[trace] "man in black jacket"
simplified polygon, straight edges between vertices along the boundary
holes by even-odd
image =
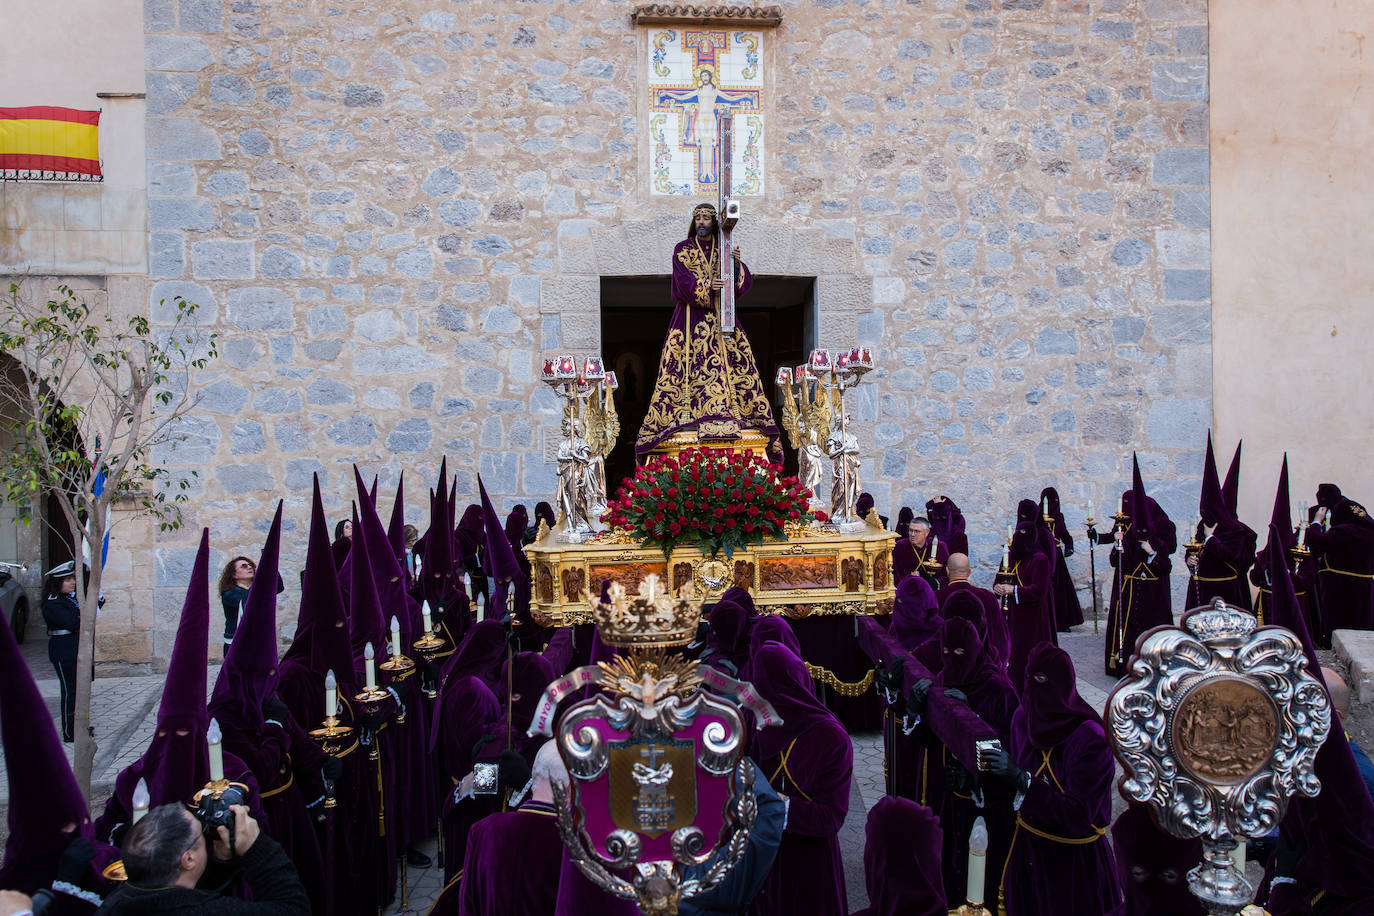
[[[97,913],[118,916],[195,911],[199,914],[253,914],[257,916],[309,916],[310,902],[293,866],[278,843],[262,833],[245,806],[232,806],[235,822],[232,847],[226,827],[216,827],[217,837],[212,848],[208,846],[199,821],[181,804],[171,803],[153,809],[129,831],[121,849],[128,882],[108,898]],[[255,899],[251,902],[220,895],[217,890],[202,890],[198,888],[222,888],[238,869]]]

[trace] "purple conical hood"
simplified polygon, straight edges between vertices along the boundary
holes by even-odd
[[[1243,440],[1238,442],[1230,464],[1222,485],[1222,491],[1228,513],[1232,519],[1238,519],[1238,491]]]
[[[153,738],[141,758],[121,772],[116,780],[116,794],[127,810],[132,810],[131,798],[135,782],[140,777],[146,780],[152,807],[169,802],[188,802],[209,778],[208,750],[205,739],[209,718],[205,700],[207,686],[209,617],[209,530],[204,528],[167,671]]]
[[[1291,848],[1302,850],[1297,866],[1297,880],[1307,887],[1325,889],[1335,897],[1365,901],[1374,898],[1374,804],[1360,774],[1342,724],[1333,709],[1330,733],[1318,752],[1314,771],[1321,784],[1320,794],[1314,798],[1294,796],[1282,825]],[[1273,601],[1271,622],[1292,631],[1302,640],[1310,673],[1324,684],[1319,660],[1293,587],[1279,528],[1271,523],[1267,549]]]
[[[311,522],[296,635],[285,656],[299,661],[321,678],[332,669],[340,683],[350,683],[352,679],[352,664],[347,617],[331,552],[328,523],[323,507],[318,475],[314,475]]]
[[[1137,533],[1136,537],[1147,537],[1153,533],[1153,522],[1150,501],[1146,493],[1138,462],[1138,458],[1133,452],[1132,503],[1133,503],[1131,524]]]
[[[493,575],[496,579],[507,582],[513,581],[520,575],[521,571],[513,550],[505,535],[504,529],[491,502],[479,474],[478,479],[486,541],[488,561]]]
[[[383,654],[387,636],[387,627],[383,620],[383,614],[370,554],[370,545],[366,539],[355,534],[352,553],[350,599],[350,642],[355,674],[362,675],[365,646],[370,642],[379,659]],[[360,523],[355,520],[355,532],[360,531]]]
[[[421,572],[421,592],[434,610],[442,605],[449,591],[454,569],[454,538],[449,520],[452,511],[449,505],[449,492],[446,481],[446,460],[441,465],[439,482],[431,502],[430,526],[425,539],[425,554]]]
[[[64,753],[51,716],[9,627],[0,623],[0,741],[3,745],[9,788],[8,833],[0,875],[0,887],[17,889],[27,893],[49,886],[56,875],[57,863],[72,835],[63,829],[72,823],[87,840],[94,837],[88,810]]]
[[[398,564],[404,569],[405,563],[405,554],[404,531],[405,526],[404,513],[404,471],[399,475],[395,499],[393,503],[391,514],[386,532],[392,555],[396,557]]]
[[[390,551],[389,541],[374,507],[364,505],[360,514],[361,538],[365,543],[385,628],[389,630],[391,616],[396,617],[405,635],[418,638],[420,626],[420,608],[407,593],[404,567]],[[380,657],[380,645],[373,645]]]
[[[255,730],[262,722],[262,702],[276,691],[278,656],[276,622],[277,592],[283,503],[279,501],[239,624],[216,681],[209,705],[211,715],[224,724],[245,731]]]
[[[1283,456],[1271,517],[1271,527],[1276,528],[1285,551],[1290,548],[1296,546],[1296,536],[1293,530],[1289,485],[1289,478],[1286,451]]]
[[[1207,441],[1199,505],[1199,512],[1204,525],[1215,525],[1230,517],[1218,475],[1212,438],[1209,431]]]

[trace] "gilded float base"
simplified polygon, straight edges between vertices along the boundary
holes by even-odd
[[[895,589],[890,568],[894,533],[872,526],[859,533],[843,534],[814,525],[789,530],[789,539],[743,548],[727,560],[723,554],[710,558],[699,547],[680,545],[666,561],[661,549],[641,546],[623,531],[612,531],[583,544],[563,544],[546,536],[524,548],[533,569],[532,615],[540,625],[558,626],[592,622],[587,599],[589,590],[599,595],[602,580],[613,580],[634,594],[646,576],[653,574],[674,591],[692,582],[697,600],[710,604],[732,585],[748,588],[760,613],[783,615],[794,619],[827,614],[890,614]]]
[[[766,456],[769,438],[759,431],[750,429],[733,431],[728,428],[731,424],[717,424],[721,426],[715,436],[710,424],[705,424],[703,429],[675,433],[661,443],[651,454],[656,456],[677,457],[684,449],[705,447],[741,454],[747,450]]]

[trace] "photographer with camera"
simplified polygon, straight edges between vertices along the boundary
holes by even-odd
[[[223,825],[213,826],[196,818],[183,804],[171,803],[153,809],[127,832],[122,849],[127,882],[104,902],[97,914],[127,916],[195,909],[199,914],[257,914],[261,916],[309,916],[309,900],[294,867],[277,842],[262,833],[244,805],[231,805],[234,822],[232,832]],[[220,892],[230,879],[241,875],[255,899],[251,902],[224,896]]]

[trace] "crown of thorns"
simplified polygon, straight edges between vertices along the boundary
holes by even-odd
[[[702,214],[707,214],[714,217],[716,215],[717,211],[714,205],[708,203],[704,203],[699,205],[694,209],[692,214],[693,218]]]

